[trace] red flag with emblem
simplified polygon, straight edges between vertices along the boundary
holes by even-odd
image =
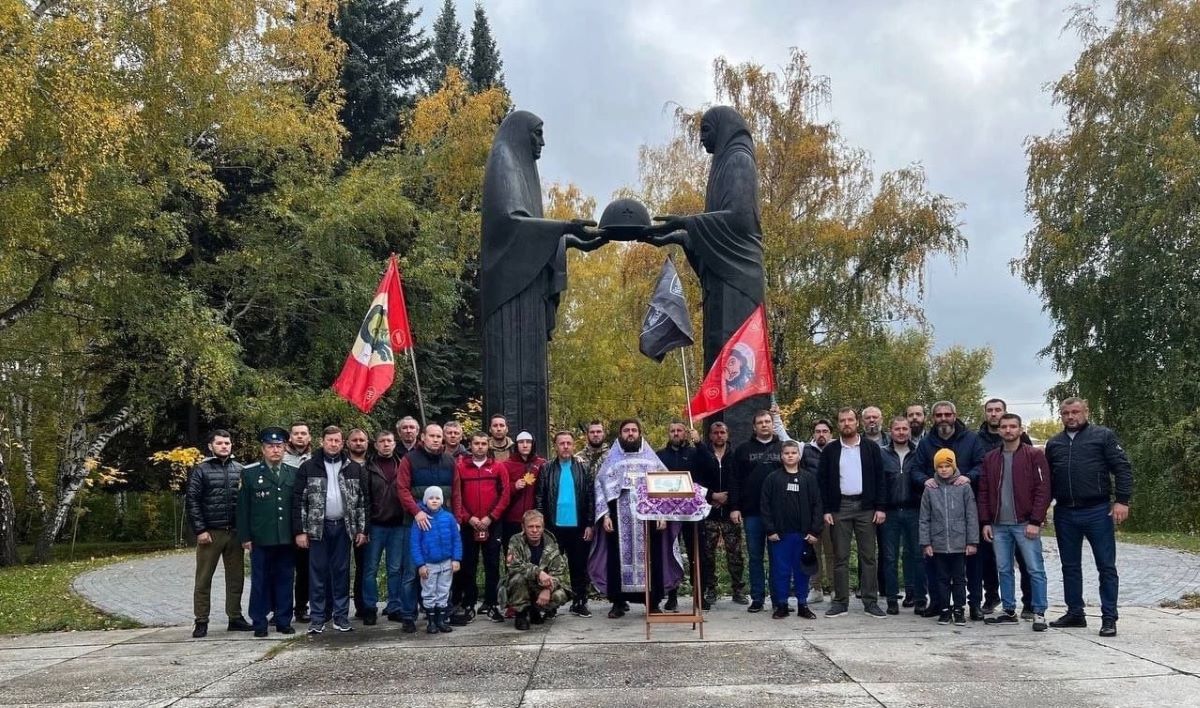
[[[365,413],[369,412],[391,385],[394,379],[396,353],[411,348],[412,343],[401,279],[396,258],[393,254],[366,315],[358,331],[354,344],[341,372],[332,387],[339,395]]]
[[[764,305],[760,304],[725,344],[690,404],[692,420],[700,419],[724,409],[754,395],[770,393],[776,390],[769,348]]]

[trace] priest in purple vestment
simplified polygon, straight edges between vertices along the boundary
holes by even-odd
[[[648,565],[645,555],[645,539],[646,525],[635,517],[637,481],[649,472],[668,471],[649,445],[643,440],[640,423],[635,419],[627,419],[620,424],[618,441],[605,456],[595,477],[596,529],[588,563],[591,582],[613,603],[608,618],[619,618],[629,611],[629,602],[644,603],[647,581],[650,588],[650,613],[660,612],[659,606],[666,592],[677,587],[683,577],[683,563],[675,545],[681,523],[661,521],[649,523],[651,557]]]

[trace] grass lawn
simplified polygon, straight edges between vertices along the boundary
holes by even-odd
[[[1195,553],[1200,553],[1200,535],[1181,532],[1131,532],[1117,531],[1117,541],[1122,542],[1167,548]]]
[[[121,629],[138,627],[137,622],[104,614],[71,592],[71,583],[79,574],[134,555],[168,548],[170,544],[76,544],[74,561],[57,560],[47,565],[26,565],[0,569],[0,635],[70,630]],[[55,559],[65,558],[71,549],[68,543],[55,548]],[[20,548],[22,557],[27,557],[30,548]]]

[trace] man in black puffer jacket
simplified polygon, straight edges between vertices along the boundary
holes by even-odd
[[[206,458],[190,472],[185,492],[185,508],[190,525],[197,538],[196,569],[193,600],[195,621],[193,638],[206,637],[211,603],[211,583],[218,561],[223,562],[226,588],[226,613],[229,619],[228,631],[249,631],[253,627],[242,617],[241,602],[244,580],[244,552],[236,532],[236,508],[242,465],[231,458],[232,438],[227,430],[215,430],[209,435],[208,447],[213,456]]]

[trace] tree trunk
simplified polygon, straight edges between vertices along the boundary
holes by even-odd
[[[69,518],[72,505],[78,492],[89,474],[88,461],[99,458],[109,441],[115,436],[138,423],[139,419],[128,406],[122,408],[102,425],[98,434],[88,442],[85,423],[86,405],[86,393],[81,388],[76,392],[75,421],[65,439],[58,469],[55,508],[48,524],[43,525],[30,562],[37,563],[49,562],[53,545]]]
[[[44,493],[37,482],[34,464],[33,440],[34,418],[31,398],[12,394],[10,398],[13,413],[12,426],[13,436],[19,445],[26,487],[26,504],[36,517],[44,525],[48,520],[48,507]]]
[[[16,546],[16,512],[11,489],[8,478],[8,470],[5,464],[2,450],[0,450],[0,567],[4,567],[19,564],[19,559]]]

